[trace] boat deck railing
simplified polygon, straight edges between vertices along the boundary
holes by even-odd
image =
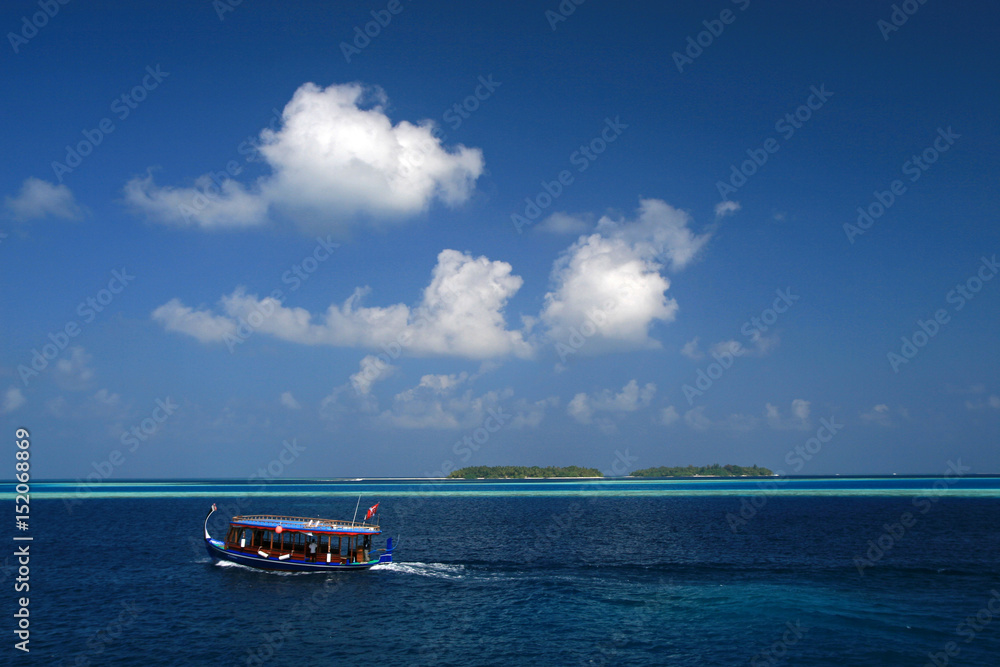
[[[299,517],[275,515],[247,515],[233,517],[232,522],[261,521],[280,523],[285,522],[301,523],[303,528],[354,529],[360,528],[379,531],[379,525],[353,521],[345,521],[308,517]],[[300,526],[295,526],[296,530]]]

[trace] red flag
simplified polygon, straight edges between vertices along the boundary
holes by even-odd
[[[367,512],[365,517],[365,521],[369,519],[376,513],[378,506],[381,503],[376,503],[376,504],[370,507]]]

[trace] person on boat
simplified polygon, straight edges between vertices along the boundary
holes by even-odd
[[[315,562],[316,559],[317,543],[314,537],[310,541],[308,545],[311,560]]]

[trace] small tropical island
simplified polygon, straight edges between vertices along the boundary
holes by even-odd
[[[721,465],[716,463],[708,466],[666,467],[656,467],[632,471],[631,476],[636,477],[740,477],[749,476],[756,477],[773,476],[773,472],[767,468],[754,465],[748,467],[735,465]]]
[[[574,466],[557,467],[553,466],[542,467],[536,466],[470,466],[453,471],[447,477],[457,479],[508,479],[531,478],[601,478],[605,476],[599,469]],[[663,467],[649,468],[633,471],[630,476],[635,477],[759,477],[772,476],[773,472],[765,467],[711,464],[707,466]]]
[[[572,477],[599,478],[604,476],[599,469],[574,466],[559,467],[517,466],[472,466],[455,470],[449,474],[447,478],[482,479],[542,478],[563,477]]]

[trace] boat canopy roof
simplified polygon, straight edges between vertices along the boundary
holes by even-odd
[[[283,531],[322,534],[355,535],[373,535],[381,533],[379,526],[357,522],[317,518],[280,516],[276,515],[249,515],[232,517],[231,526],[274,530],[280,526]]]

